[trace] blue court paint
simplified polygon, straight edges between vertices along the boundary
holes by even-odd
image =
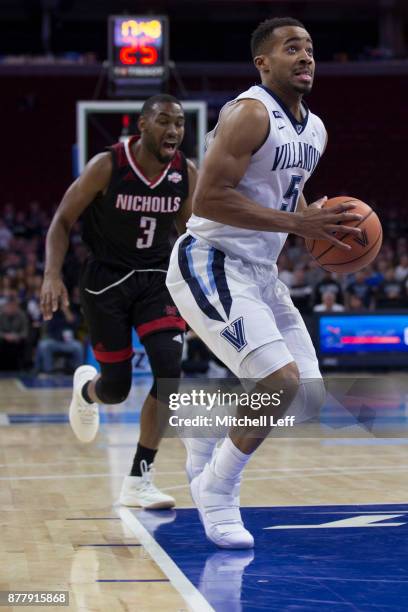
[[[408,607],[408,504],[243,508],[242,513],[244,522],[255,538],[255,550],[229,551],[218,549],[206,539],[196,511],[191,509],[157,512],[151,518],[147,512],[135,514],[186,576],[198,589],[217,612],[249,612],[261,610],[275,611],[292,610],[307,612],[386,611],[406,611]],[[354,527],[315,527],[319,524],[345,520],[366,521],[366,526]],[[288,529],[294,525],[308,525],[299,529]],[[385,525],[397,522],[402,524],[396,527]],[[383,517],[396,514],[398,518]],[[276,526],[280,529],[266,529]]]

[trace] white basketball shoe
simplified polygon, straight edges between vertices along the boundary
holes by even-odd
[[[253,548],[254,544],[253,536],[245,529],[241,517],[239,505],[239,495],[240,481],[233,481],[218,477],[213,470],[214,457],[210,464],[206,464],[202,473],[193,479],[190,486],[192,497],[196,505],[208,539],[221,548],[234,549],[244,549]]]
[[[120,505],[132,507],[140,507],[146,510],[168,509],[175,506],[175,502],[174,498],[160,491],[153,483],[154,468],[147,465],[146,461],[142,461],[141,466],[142,476],[126,476],[123,482],[119,500]]]
[[[69,411],[69,419],[72,430],[78,439],[82,442],[87,443],[92,441],[95,437],[99,428],[99,407],[97,403],[88,404],[83,397],[81,392],[84,384],[91,380],[97,375],[97,371],[93,366],[87,365],[83,365],[76,369],[73,379],[73,393]]]

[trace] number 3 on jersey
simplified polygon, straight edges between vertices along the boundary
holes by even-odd
[[[147,248],[151,247],[152,243],[153,243],[154,235],[157,223],[157,219],[149,217],[142,216],[140,220],[140,228],[144,229],[142,236],[137,239],[136,244],[136,248],[140,249]]]
[[[284,197],[285,202],[283,202],[281,206],[281,210],[288,212],[293,212],[296,208],[297,203],[299,195],[299,184],[302,180],[302,176],[296,175],[291,175],[291,181],[287,190],[283,197]]]

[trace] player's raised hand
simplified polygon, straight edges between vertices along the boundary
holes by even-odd
[[[357,227],[346,225],[344,223],[362,220],[362,215],[352,212],[357,205],[351,202],[340,203],[329,208],[324,207],[328,197],[324,197],[311,204],[305,209],[298,213],[299,216],[297,234],[305,238],[320,239],[326,240],[330,243],[344,250],[349,250],[351,247],[343,242],[336,238],[336,234],[346,233],[358,236],[361,234],[361,230]]]
[[[57,311],[60,306],[69,306],[68,292],[61,278],[57,277],[49,277],[45,276],[41,290],[40,304],[41,310],[44,320],[49,320],[53,318],[53,313]]]

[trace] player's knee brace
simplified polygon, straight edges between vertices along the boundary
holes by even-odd
[[[296,424],[317,419],[320,415],[320,411],[324,404],[326,396],[326,391],[323,379],[319,378],[312,379],[301,379],[297,394],[286,414],[294,416]]]
[[[143,341],[149,360],[154,379],[150,394],[164,403],[168,403],[168,396],[172,393],[177,392],[178,388],[181,371],[181,361],[183,345],[183,334],[176,331],[166,331],[148,335]]]
[[[95,388],[96,393],[101,402],[107,404],[117,404],[123,402],[129,394],[132,381],[132,370],[131,359],[127,361],[113,364],[101,363],[101,376],[96,383]]]

